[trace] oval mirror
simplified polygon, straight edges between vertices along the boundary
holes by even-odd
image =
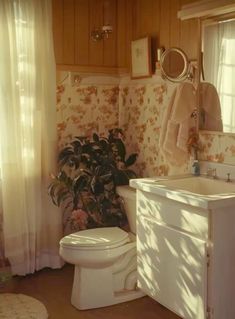
[[[162,53],[161,57],[160,62],[161,71],[163,76],[164,77],[173,82],[179,82],[184,80],[188,77],[189,69],[189,63],[188,59],[186,55],[181,49],[172,47],[168,49]]]

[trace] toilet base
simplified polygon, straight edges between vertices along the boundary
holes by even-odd
[[[129,301],[145,296],[143,292],[138,289],[130,290],[125,289],[114,293],[113,286],[113,282],[112,267],[108,267],[99,269],[93,269],[83,268],[75,265],[74,278],[71,301],[72,305],[78,309],[81,310],[104,307],[120,303]]]

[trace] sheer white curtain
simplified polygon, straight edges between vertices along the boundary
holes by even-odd
[[[49,183],[50,173],[55,170],[56,143],[55,86],[55,64],[53,52],[53,44],[51,26],[51,4],[49,0],[0,0],[0,126],[0,160],[2,188],[5,252],[11,263],[13,273],[23,275],[48,266],[54,268],[62,266],[58,253],[59,241],[62,235],[61,217],[58,211],[51,203],[47,193],[47,187]]]
[[[205,27],[204,32],[204,62],[205,80],[213,84],[217,89],[220,98],[223,124],[223,130],[226,132],[235,132],[235,56],[235,20],[227,21],[211,25]]]

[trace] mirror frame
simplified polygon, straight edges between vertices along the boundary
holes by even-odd
[[[188,58],[187,57],[187,56],[183,50],[175,47],[170,47],[172,48],[169,48],[162,53],[160,60],[160,67],[162,75],[165,78],[172,82],[179,82],[183,81],[189,77],[189,71],[190,67]],[[171,52],[175,52],[179,54],[182,57],[184,65],[182,72],[177,76],[176,77],[172,77],[172,76],[168,74],[167,70],[163,68],[164,61],[168,56]]]

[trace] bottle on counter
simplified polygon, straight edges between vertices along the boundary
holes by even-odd
[[[200,174],[200,168],[199,161],[198,160],[194,160],[192,166],[192,174],[196,176],[199,176]]]

